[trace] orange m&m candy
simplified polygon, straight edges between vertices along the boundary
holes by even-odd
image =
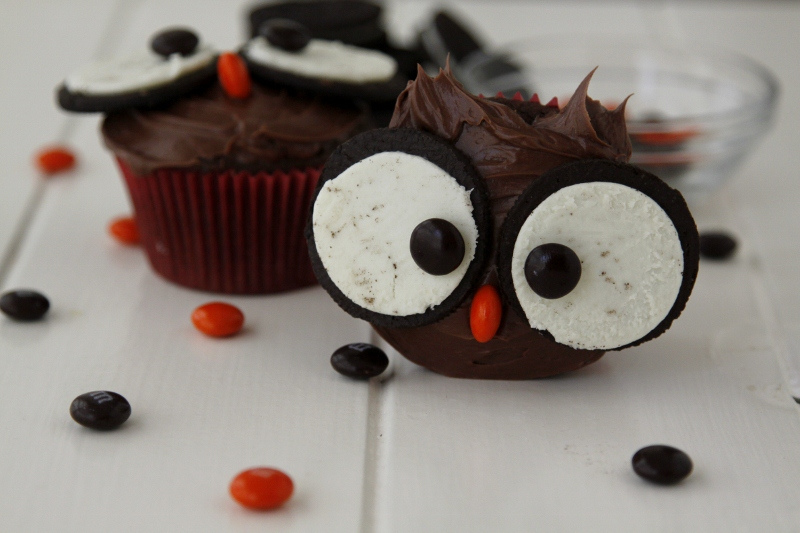
[[[251,90],[251,82],[248,70],[244,61],[238,54],[230,52],[224,52],[218,57],[217,64],[217,69],[219,82],[227,95],[232,98],[239,99],[247,98],[250,94]]]
[[[51,175],[71,169],[75,164],[76,159],[74,154],[66,147],[58,146],[48,148],[44,149],[37,153],[35,160],[37,167],[46,174]]]
[[[210,302],[195,309],[191,316],[191,319],[196,328],[207,335],[217,337],[224,337],[232,335],[240,331],[244,323],[244,315],[241,310],[234,306],[223,302]]]
[[[244,507],[256,510],[267,510],[279,507],[289,500],[293,492],[294,487],[291,478],[280,470],[266,467],[257,467],[240,472],[231,482],[229,489],[231,496]]]
[[[135,220],[131,217],[121,217],[116,219],[115,219],[109,224],[108,229],[109,233],[118,241],[124,244],[132,245],[140,243],[140,234]]]

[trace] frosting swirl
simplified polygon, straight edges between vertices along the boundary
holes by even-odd
[[[551,168],[579,159],[598,158],[626,162],[630,157],[631,149],[624,118],[626,100],[611,112],[586,95],[593,71],[586,76],[562,110],[545,114],[528,123],[511,105],[514,101],[508,100],[508,105],[500,101],[478,97],[468,93],[454,77],[448,66],[433,79],[420,69],[417,77],[399,96],[390,127],[410,127],[430,132],[450,141],[469,158],[486,180],[496,217],[495,232],[516,198],[532,181]]]

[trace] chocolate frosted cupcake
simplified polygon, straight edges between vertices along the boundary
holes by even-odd
[[[250,294],[282,291],[315,284],[301,230],[322,163],[336,146],[366,126],[364,111],[355,107],[335,106],[317,99],[289,95],[285,90],[254,86],[248,99],[230,99],[216,83],[204,92],[184,98],[163,109],[146,111],[132,109],[110,113],[102,123],[103,142],[116,156],[128,186],[145,247],[153,268],[165,278],[189,287],[216,292]]]
[[[195,289],[234,294],[259,294],[289,290],[316,283],[301,231],[322,164],[338,144],[369,127],[370,121],[364,107],[341,99],[334,101],[312,93],[300,93],[289,88],[251,82],[244,61],[235,54],[225,54],[227,79],[216,80],[221,63],[206,45],[186,46],[188,30],[172,30],[156,35],[150,51],[139,55],[147,60],[124,59],[83,70],[93,75],[78,85],[71,76],[59,90],[59,103],[71,111],[106,111],[102,126],[103,141],[116,157],[128,187],[144,247],[154,270],[170,281]],[[169,64],[192,64],[185,72],[171,78]],[[192,59],[199,51],[209,56],[201,61]],[[224,83],[233,83],[234,92]]]
[[[587,96],[590,73],[565,106],[505,97],[486,99],[468,94],[446,68],[434,79],[421,72],[399,97],[390,128],[363,133],[339,147],[327,162],[315,195],[306,234],[316,276],[341,307],[356,317],[370,321],[381,336],[407,358],[434,371],[453,377],[530,380],[578,369],[599,359],[604,352],[637,345],[661,335],[685,307],[698,271],[698,233],[683,198],[660,179],[626,163],[631,151],[624,120],[624,103],[612,112]]]

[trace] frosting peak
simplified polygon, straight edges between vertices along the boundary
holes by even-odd
[[[416,79],[410,82],[398,98],[390,127],[408,127],[427,131],[450,141],[469,158],[486,181],[496,217],[495,232],[499,228],[514,200],[533,180],[554,167],[579,159],[605,159],[624,162],[630,158],[631,148],[624,119],[625,101],[611,112],[599,102],[588,97],[586,92],[594,70],[586,76],[562,110],[531,102],[524,103],[512,100],[482,98],[468,93],[453,75],[448,65],[434,77],[429,76],[420,68]]]
[[[598,158],[627,161],[632,151],[624,119],[625,101],[611,112],[586,94],[594,70],[586,76],[562,110],[547,114],[529,123],[509,105],[501,101],[477,97],[467,92],[455,78],[448,65],[445,69],[441,69],[436,77],[430,77],[420,67],[416,80],[409,83],[398,99],[390,127],[412,127],[429,131],[458,144],[466,144],[461,138],[471,136],[472,129],[480,127],[483,131],[482,141],[492,140],[492,148],[503,146],[503,153],[510,158],[502,163],[517,168],[523,163],[530,165],[534,153],[558,155],[567,159]],[[499,154],[490,149],[479,152],[467,151],[479,169],[491,164]],[[526,173],[530,176],[530,167]]]

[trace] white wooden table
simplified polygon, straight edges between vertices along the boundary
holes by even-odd
[[[777,125],[725,189],[695,212],[700,228],[721,227],[735,232],[743,244],[735,261],[703,265],[689,308],[667,335],[635,349],[609,354],[583,372],[536,382],[484,382],[443,378],[395,357],[393,375],[383,382],[352,382],[329,368],[330,352],[344,343],[370,340],[370,328],[346,315],[318,288],[280,296],[224,298],[245,310],[247,330],[233,339],[211,340],[192,329],[190,311],[214,297],[173,286],[152,273],[141,250],[115,245],[104,229],[111,218],[131,212],[120,177],[98,139],[97,117],[68,116],[55,109],[52,90],[71,69],[94,57],[109,56],[141,46],[154,31],[173,23],[189,24],[218,46],[232,48],[244,37],[243,5],[212,0],[31,0],[0,3],[0,291],[29,286],[47,294],[53,306],[46,320],[32,324],[0,319],[0,532],[107,531],[462,532],[505,531],[800,531],[800,411],[791,394],[800,395],[800,289],[796,257],[800,256],[797,125],[800,121],[800,4],[787,2],[688,3],[684,2],[463,2],[455,7],[498,44],[535,34],[585,30],[618,33],[655,32],[666,41],[697,40],[739,50],[773,68],[783,88]],[[258,465],[276,466],[294,477],[296,495],[283,509],[268,513],[247,512],[227,496],[227,484],[239,470]],[[631,472],[630,457],[640,446],[668,443],[688,451],[696,471],[683,484],[667,488],[648,485]],[[78,394],[101,388],[126,395],[134,410],[130,420],[117,431],[102,434],[77,426],[68,415],[69,402]],[[31,156],[40,146],[64,142],[79,152],[80,166],[70,174],[46,180],[32,167]],[[431,8],[427,2],[401,1],[386,6],[394,33],[406,39]]]

